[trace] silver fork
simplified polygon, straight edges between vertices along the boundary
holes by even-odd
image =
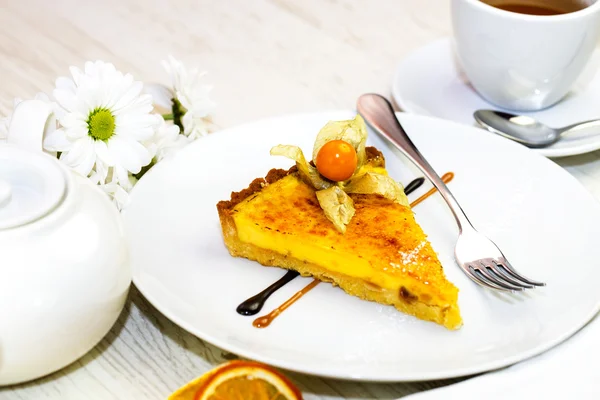
[[[481,286],[502,291],[520,291],[538,286],[545,286],[545,283],[534,281],[523,276],[514,269],[497,246],[488,238],[475,230],[455,198],[442,180],[412,142],[398,121],[388,100],[378,94],[366,94],[359,97],[357,104],[357,110],[371,127],[379,134],[387,139],[413,162],[427,177],[437,189],[449,206],[456,220],[459,230],[459,235],[455,248],[455,257],[458,264],[468,277]]]

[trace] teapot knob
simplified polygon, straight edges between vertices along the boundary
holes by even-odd
[[[50,105],[40,100],[26,100],[16,105],[9,127],[8,132],[7,143],[11,143],[35,151],[42,151],[43,147],[43,139],[44,133],[48,124],[55,124],[56,120],[53,113]]]

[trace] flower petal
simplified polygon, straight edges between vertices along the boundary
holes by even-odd
[[[47,133],[44,139],[43,146],[45,150],[52,151],[58,151],[63,152],[68,151],[72,148],[73,144],[72,142],[68,140],[63,129],[58,129],[54,131]]]
[[[87,177],[90,173],[91,172],[96,160],[96,157],[94,153],[90,151],[86,153],[81,163],[74,167],[73,168],[74,170],[78,172],[82,175]]]
[[[101,189],[110,196],[112,200],[119,210],[124,209],[128,205],[129,201],[129,195],[127,191],[123,187],[116,183],[109,183],[105,185],[101,185]]]
[[[96,184],[102,185],[105,184],[108,176],[109,169],[104,163],[96,161],[96,163],[93,171],[89,178],[90,180]]]
[[[126,90],[124,93],[121,93],[118,99],[111,109],[115,113],[128,106],[139,96],[143,88],[143,84],[140,82],[133,82]],[[151,105],[151,98],[149,102]]]
[[[132,138],[138,141],[142,141],[150,139],[154,134],[157,123],[156,118],[151,114],[124,114],[126,115],[117,116],[116,121],[115,134]]]
[[[117,165],[114,169],[113,178],[113,182],[115,182],[126,188],[128,188],[130,184],[128,171],[124,168]]]
[[[113,114],[116,116],[126,113],[149,113],[153,110],[152,101],[152,95],[143,94],[138,97],[125,106],[120,109],[113,110]]]
[[[60,160],[84,176],[88,176],[91,171],[96,159],[96,157],[92,143],[92,139],[88,137],[76,141],[73,145],[72,149],[67,152],[62,153]]]
[[[121,166],[130,172],[136,174],[140,172],[142,166],[148,165],[150,163],[151,159],[149,151],[141,144],[135,141],[125,139],[116,135],[108,141],[108,148],[111,154],[114,158],[115,165]]]
[[[74,81],[72,79],[65,77],[58,77],[55,83],[56,87],[56,89],[75,94],[76,90],[76,86]]]
[[[53,95],[57,102],[60,106],[68,111],[74,111],[77,105],[77,101],[76,92],[65,89],[59,88],[57,82],[57,88],[53,90]]]
[[[100,161],[108,166],[114,165],[114,159],[108,149],[107,145],[104,141],[100,140],[95,140],[93,143],[95,152]]]
[[[172,107],[172,100],[175,95],[173,91],[169,88],[161,84],[149,84],[144,84],[143,93],[145,94],[149,94],[152,96],[152,100],[155,105],[166,110],[170,110]]]
[[[86,121],[87,117],[79,113],[71,112],[66,114],[60,119],[60,123],[63,127],[68,129],[73,128],[87,128],[87,123]]]
[[[73,146],[66,155],[66,161],[70,163],[71,166],[74,166],[83,162],[83,161],[89,154],[93,154],[95,157],[95,153],[93,143],[94,141],[91,137],[87,136],[86,137],[79,139],[74,142]]]

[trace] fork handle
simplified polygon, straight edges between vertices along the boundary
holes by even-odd
[[[426,160],[408,136],[396,117],[392,106],[387,99],[377,94],[365,94],[360,96],[357,102],[357,109],[359,113],[373,129],[386,138],[415,164],[434,185],[447,203],[451,210],[456,220],[461,233],[464,227],[473,227],[457,201],[446,185],[432,167]]]

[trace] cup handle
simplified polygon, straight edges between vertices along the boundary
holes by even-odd
[[[34,151],[43,151],[43,135],[50,123],[55,125],[56,121],[50,105],[40,100],[24,100],[16,106],[9,126],[8,133],[7,142]]]

